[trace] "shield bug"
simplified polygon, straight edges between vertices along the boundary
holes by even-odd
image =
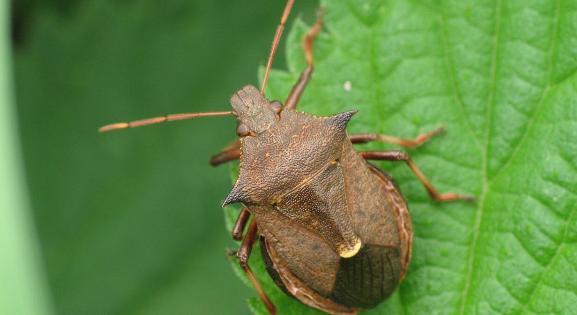
[[[294,1],[289,0],[286,5],[271,48],[261,89],[249,85],[235,92],[230,100],[232,111],[178,114],[104,126],[99,131],[108,131],[207,116],[234,116],[238,123],[236,130],[239,139],[210,160],[215,165],[240,159],[240,175],[222,206],[239,202],[244,205],[232,231],[233,238],[242,241],[236,255],[241,266],[271,314],[277,313],[275,307],[253,273],[248,263],[252,248],[258,237],[268,272],[277,285],[288,294],[307,305],[332,314],[355,314],[358,310],[372,308],[388,297],[406,274],[411,257],[413,230],[406,202],[390,176],[366,160],[404,161],[422,183],[431,197],[437,201],[450,201],[471,198],[466,196],[450,193],[440,194],[406,153],[399,151],[356,151],[353,146],[357,144],[378,141],[409,147],[419,146],[443,130],[438,129],[411,140],[380,134],[366,134],[348,135],[345,129],[355,110],[326,117],[317,117],[295,110],[313,71],[313,42],[322,27],[322,14],[302,41],[307,65],[284,103],[266,100],[264,92],[278,43]]]

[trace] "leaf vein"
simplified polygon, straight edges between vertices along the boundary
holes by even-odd
[[[548,66],[547,83],[537,104],[536,108],[530,118],[526,128],[525,127],[523,133],[512,152],[507,159],[495,172],[496,176],[489,180],[494,182],[503,172],[501,171],[507,168],[518,154],[522,145],[526,140],[535,123],[535,121],[542,109],[548,94],[551,90],[553,81],[553,76],[554,60],[558,38],[558,32],[560,25],[560,0],[556,0],[556,7],[555,16],[553,22],[553,32],[551,38],[551,43],[549,49],[549,59]]]
[[[568,219],[566,220],[564,230],[563,237],[555,253],[547,263],[544,267],[544,271],[539,273],[537,281],[535,285],[531,290],[531,292],[527,301],[519,312],[519,314],[524,313],[527,309],[535,297],[536,293],[541,286],[544,285],[544,281],[546,278],[544,275],[550,271],[550,269],[561,256],[562,251],[566,246],[566,241],[568,234],[570,224],[574,219],[574,217],[577,213],[577,206],[573,208]]]
[[[465,311],[470,295],[476,257],[477,244],[480,234],[480,228],[484,213],[486,198],[489,190],[488,175],[489,142],[491,135],[491,121],[493,102],[496,86],[497,58],[499,50],[500,32],[502,13],[502,0],[498,0],[496,3],[495,26],[493,44],[491,72],[491,88],[488,100],[487,120],[487,137],[485,145],[485,150],[482,163],[483,177],[483,188],[480,199],[479,207],[475,217],[471,247],[468,255],[469,257],[466,268],[466,274],[461,304],[459,314],[464,315]]]
[[[463,99],[459,89],[459,87],[455,78],[456,77],[454,64],[452,61],[453,57],[450,52],[449,47],[447,31],[446,15],[443,8],[441,8],[440,20],[441,22],[441,39],[444,52],[446,68],[453,93],[454,100],[457,105],[459,110],[459,114],[461,115],[467,129],[472,134],[476,144],[481,151],[483,149],[479,140],[475,135],[473,131],[472,125],[465,112],[465,108]]]

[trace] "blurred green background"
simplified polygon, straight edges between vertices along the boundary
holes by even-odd
[[[283,0],[220,1],[210,0],[100,0],[96,1],[68,0],[17,0],[12,2],[12,51],[16,106],[26,177],[36,234],[42,256],[40,266],[46,274],[50,294],[56,314],[249,314],[245,299],[255,294],[232,273],[224,248],[235,246],[224,226],[223,214],[219,206],[231,186],[227,167],[213,168],[208,165],[208,158],[235,138],[235,122],[229,118],[209,118],[104,134],[95,132],[99,126],[111,122],[144,118],[169,113],[229,109],[228,97],[243,84],[257,84],[257,68],[264,63],[284,4]],[[312,21],[317,1],[297,1],[292,17],[300,15]],[[283,45],[274,67],[284,68]]]

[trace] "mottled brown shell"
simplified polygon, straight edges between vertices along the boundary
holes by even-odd
[[[276,112],[258,92],[256,88],[248,86],[236,93],[230,100],[240,120],[244,122],[252,135],[241,138],[242,149],[239,178],[224,203],[242,202],[248,207],[257,223],[262,239],[263,252],[269,273],[281,288],[305,304],[333,314],[354,314],[358,309],[374,307],[392,293],[408,268],[412,238],[412,227],[406,204],[401,194],[388,176],[361,158],[354,150],[345,130],[347,123],[355,112],[349,112],[327,117],[317,117],[288,110]]]
[[[365,162],[352,150],[352,146],[347,146],[350,150],[343,162],[348,170],[363,165],[358,180],[348,176],[347,196],[349,196],[355,229],[360,236],[364,246],[356,256],[347,259],[339,257],[306,230],[293,226],[283,228],[279,231],[275,229],[282,224],[283,219],[261,209],[254,209],[264,215],[266,219],[257,221],[264,237],[261,243],[268,272],[284,290],[305,304],[332,314],[354,314],[359,309],[366,309],[374,307],[388,297],[395,289],[407,270],[411,252],[412,228],[405,201],[390,177],[377,168]]]
[[[345,130],[348,121],[355,112],[348,112],[325,118],[318,118],[305,114],[287,110],[281,112],[278,121],[267,129],[253,136],[241,138],[242,151],[239,177],[224,204],[235,202],[242,202],[250,208],[263,207],[282,216],[287,224],[296,224],[311,230],[343,257],[356,253],[360,247],[360,240],[354,231],[344,190],[344,172],[338,163],[341,158],[343,143],[348,141]]]

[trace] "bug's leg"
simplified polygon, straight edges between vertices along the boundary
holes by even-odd
[[[376,141],[399,145],[404,147],[411,148],[417,147],[428,141],[431,138],[445,131],[443,127],[440,127],[436,129],[426,133],[420,135],[413,139],[405,139],[393,136],[382,134],[358,134],[349,136],[350,141],[354,144],[361,144]]]
[[[422,172],[413,161],[407,153],[399,151],[363,151],[358,153],[365,159],[372,160],[399,161],[404,161],[426,189],[430,197],[435,200],[442,202],[446,201],[463,200],[471,201],[475,199],[471,196],[467,196],[454,193],[446,193],[442,194],[438,192]]]
[[[276,314],[276,309],[274,305],[266,294],[258,280],[255,276],[250,267],[248,263],[249,259],[255,239],[257,235],[257,228],[256,221],[253,220],[241,244],[239,249],[236,254],[240,265],[255,288],[261,300],[262,300],[270,314]]]
[[[231,150],[225,150],[210,158],[210,164],[213,166],[217,166],[224,163],[238,159],[240,156],[240,149],[235,149]]]
[[[211,157],[210,162],[211,166],[217,166],[224,163],[234,160],[238,159],[240,156],[240,140],[237,139],[236,141],[231,144],[215,155]]]
[[[231,233],[233,239],[239,241],[242,239],[242,235],[246,225],[250,217],[250,213],[248,210],[248,208],[244,207],[239,214],[237,218],[234,226]]]
[[[291,109],[295,109],[301,97],[312,74],[314,68],[313,63],[313,43],[317,35],[320,31],[322,27],[322,11],[319,11],[317,15],[317,19],[314,25],[309,31],[305,37],[303,41],[303,47],[305,55],[307,66],[300,76],[296,84],[294,85],[285,102],[285,108]]]

